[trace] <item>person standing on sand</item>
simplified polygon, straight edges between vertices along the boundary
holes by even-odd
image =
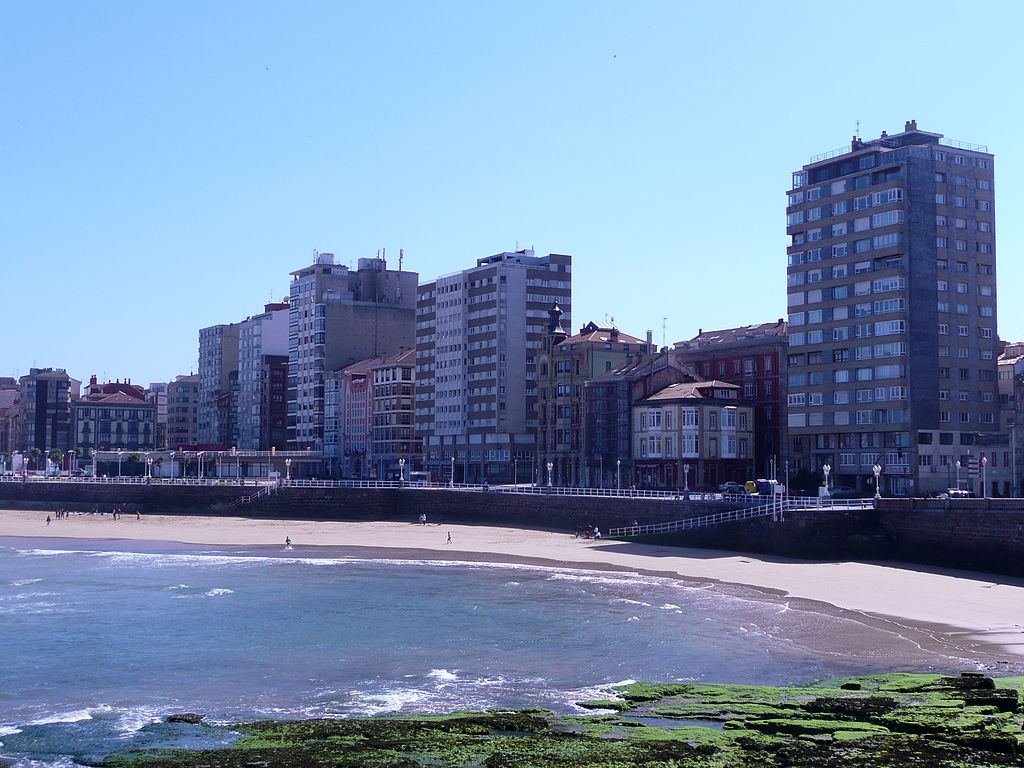
[[[50,515],[47,515],[46,520],[46,524],[48,527],[51,523],[51,519]],[[449,543],[450,541],[450,533],[449,535]]]
[[[136,511],[137,517],[137,521],[141,520],[140,519],[140,514],[139,510]]]

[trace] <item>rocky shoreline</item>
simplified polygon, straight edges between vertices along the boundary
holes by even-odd
[[[230,747],[203,751],[171,750],[113,754],[94,764],[106,768],[198,768],[347,766],[524,768],[704,766],[1024,766],[1024,677],[990,678],[974,672],[955,677],[930,674],[894,674],[830,680],[799,687],[762,687],[679,683],[626,685],[612,689],[619,698],[579,703],[594,712],[589,715],[559,715],[546,710],[497,711],[444,715],[285,722],[266,721],[230,726],[242,737]],[[188,727],[219,728],[195,724],[192,713]]]

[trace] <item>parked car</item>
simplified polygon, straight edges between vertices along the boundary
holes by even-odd
[[[940,494],[939,494],[938,498],[948,499],[955,498],[974,498],[975,496],[973,491],[966,489],[951,488]]]
[[[829,496],[834,499],[847,499],[860,498],[861,494],[855,489],[849,486],[844,486],[843,485],[833,487],[829,492]]]
[[[746,487],[742,484],[735,482],[727,482],[720,485],[719,489],[723,496],[735,496],[740,495],[745,496],[749,493]]]

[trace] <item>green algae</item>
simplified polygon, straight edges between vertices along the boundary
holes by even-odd
[[[1024,677],[993,679],[974,674],[959,676],[893,674],[829,680],[805,686],[782,688],[730,685],[633,683],[613,689],[620,699],[586,702],[585,706],[606,712],[592,715],[559,715],[546,710],[484,712],[433,716],[287,722],[268,721],[231,726],[244,736],[231,747],[202,751],[151,751],[111,755],[99,764],[107,768],[241,768],[245,766],[292,768],[311,766],[394,768],[564,768],[580,766],[603,768],[717,768],[776,765],[839,768],[890,766],[1024,766],[1024,717],[1020,705]],[[689,724],[694,720],[723,726],[718,728]]]

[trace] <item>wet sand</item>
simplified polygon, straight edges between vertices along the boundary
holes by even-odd
[[[583,540],[564,533],[507,527],[456,525],[421,525],[413,523],[272,520],[235,517],[142,515],[138,521],[133,513],[115,521],[110,515],[75,514],[46,526],[46,511],[0,511],[0,537],[159,541],[201,545],[281,548],[289,536],[296,554],[313,553],[314,548],[332,548],[356,556],[508,562],[641,572],[682,579],[739,585],[759,590],[775,599],[798,600],[821,612],[845,614],[866,624],[890,630],[946,652],[959,651],[1024,661],[1024,579],[894,563],[814,562],[710,550],[671,547],[606,540]]]

